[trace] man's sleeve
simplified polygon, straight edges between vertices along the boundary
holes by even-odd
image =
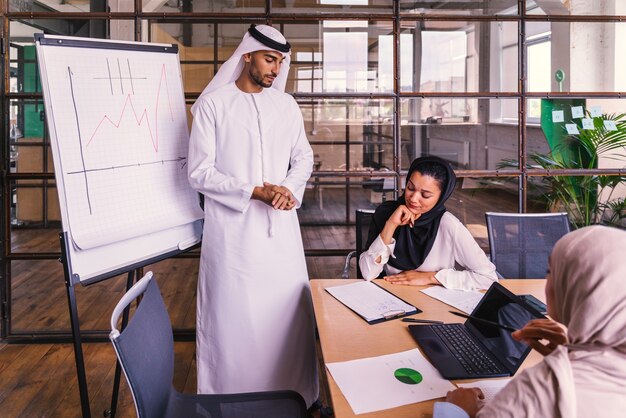
[[[216,155],[216,126],[215,111],[212,101],[205,99],[199,99],[203,100],[195,109],[190,139],[188,159],[188,178],[192,187],[209,198],[239,212],[245,212],[249,205],[254,186],[218,171],[215,167]]]
[[[292,142],[292,147],[290,161],[290,168],[286,178],[280,185],[289,189],[292,193],[297,202],[296,209],[301,206],[302,201],[307,182],[310,177],[313,166],[313,152],[306,135],[301,111],[295,100],[292,99],[294,108],[293,114],[294,122],[293,129],[295,136]]]

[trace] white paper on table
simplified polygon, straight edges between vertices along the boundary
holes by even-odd
[[[342,303],[360,315],[368,321],[379,319],[395,313],[407,313],[416,311],[415,307],[405,302],[379,286],[367,281],[360,281],[351,284],[335,286],[326,288],[328,292]]]
[[[461,383],[457,384],[458,387],[471,388],[477,387],[481,389],[484,395],[485,402],[490,400],[508,384],[511,380],[509,377],[508,379],[488,380],[482,380],[469,383]]]
[[[434,286],[421,290],[421,292],[442,302],[460,310],[468,314],[472,312],[484,295],[485,294],[479,292],[448,289],[441,286]]]
[[[553,122],[557,123],[558,122],[564,122],[564,114],[563,110],[555,110],[553,111],[552,112],[552,116]]]
[[[454,389],[452,383],[442,378],[438,371],[428,362],[418,349],[413,349],[408,351],[376,357],[327,364],[327,367],[355,414],[359,414],[392,408],[446,396],[447,392]],[[403,383],[395,377],[395,372],[402,368],[415,370],[422,378],[421,382],[414,384]]]

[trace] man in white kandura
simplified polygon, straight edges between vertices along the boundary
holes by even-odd
[[[284,92],[289,67],[290,47],[281,33],[270,26],[252,25],[231,58],[224,63],[192,108],[193,122],[189,150],[189,181],[194,188],[204,195],[205,218],[198,284],[197,321],[197,369],[199,393],[225,393],[291,389],[301,394],[309,407],[319,398],[314,337],[314,320],[308,276],[296,208],[301,204],[306,184],[312,171],[313,153],[306,137],[301,111],[295,100]]]

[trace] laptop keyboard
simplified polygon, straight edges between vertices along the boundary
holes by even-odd
[[[477,375],[506,373],[485,354],[484,350],[473,341],[462,324],[448,324],[444,325],[432,325],[431,329],[445,341],[453,354],[461,364],[468,374],[473,375]]]

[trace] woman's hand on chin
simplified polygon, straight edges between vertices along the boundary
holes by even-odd
[[[405,205],[399,205],[389,218],[387,222],[389,222],[395,227],[404,225],[408,225],[412,227],[416,219],[418,219],[421,214],[415,212],[410,209]]]
[[[405,271],[394,275],[386,276],[383,279],[392,284],[407,285],[420,286],[434,284],[440,284],[438,280],[435,277],[436,272],[424,272],[413,270]]]

